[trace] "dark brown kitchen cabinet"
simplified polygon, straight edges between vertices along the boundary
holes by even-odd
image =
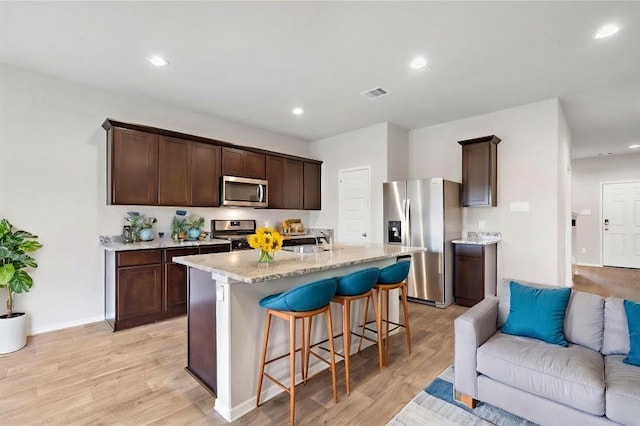
[[[190,196],[191,206],[212,207],[217,207],[220,203],[219,197],[220,185],[220,178],[221,150],[218,146],[199,143],[192,143],[191,148],[190,181]]]
[[[266,175],[265,164],[266,155],[234,148],[222,147],[222,175],[245,177],[250,178],[265,179]]]
[[[209,253],[228,252],[231,247],[227,244],[194,247],[121,251],[117,252],[105,251],[105,320],[114,331],[125,329],[185,314],[187,310],[187,267],[173,262],[173,257]]]
[[[158,135],[135,130],[118,128],[111,128],[108,132],[107,144],[108,170],[108,203],[113,204],[136,205],[155,205],[158,201]]]
[[[462,146],[462,207],[485,206],[497,207],[497,145],[501,140],[494,135],[471,139],[457,142]]]
[[[168,206],[192,206],[190,194],[191,180],[190,168],[191,164],[191,142],[175,138],[159,136],[159,164],[158,168],[159,198],[158,204]]]
[[[271,156],[267,155],[266,158],[266,179],[268,182],[268,208],[283,209],[284,207],[284,177],[285,159],[281,157]]]
[[[160,136],[159,145],[159,204],[173,206],[219,206],[220,152],[220,147],[163,136]]]
[[[283,187],[284,209],[294,209],[303,210],[303,196],[304,186],[303,181],[304,177],[303,170],[303,162],[294,160],[286,159],[285,164],[283,183]]]
[[[304,193],[303,208],[306,210],[321,210],[321,165],[316,163],[304,162],[304,182],[303,195]]]
[[[478,244],[453,244],[454,260],[454,272],[453,276],[454,284],[454,294],[457,305],[472,306],[484,299],[488,295],[496,295],[496,283],[497,279],[496,256],[497,244],[484,245]]]

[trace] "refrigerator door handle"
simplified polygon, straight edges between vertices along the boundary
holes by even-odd
[[[404,245],[409,246],[411,246],[411,231],[410,210],[410,201],[411,200],[407,199],[405,205],[405,222],[406,226],[405,227],[405,231],[406,239]]]

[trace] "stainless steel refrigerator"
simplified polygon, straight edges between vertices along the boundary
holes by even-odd
[[[426,303],[444,308],[453,302],[453,263],[451,241],[462,237],[462,212],[460,200],[460,184],[439,178],[389,182],[383,184],[384,202],[384,227],[385,243],[427,248],[426,252],[412,255],[412,262],[408,280],[408,295],[414,301]]]

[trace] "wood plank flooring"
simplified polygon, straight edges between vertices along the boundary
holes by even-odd
[[[183,370],[186,363],[186,317],[113,333],[101,322],[29,337],[28,346],[20,351],[0,357],[0,424],[23,425],[39,424],[56,425],[141,425],[152,424],[175,425],[222,425],[228,423],[213,410],[214,398]],[[389,365],[380,373],[377,363],[377,350],[372,346],[352,356],[351,395],[345,395],[343,363],[337,366],[339,401],[336,405],[332,400],[330,375],[326,371],[314,377],[307,385],[296,387],[296,424],[384,425],[417,393],[453,362],[453,320],[467,309],[459,306],[451,306],[443,310],[411,302],[412,353],[408,356],[403,332],[391,337]],[[278,425],[287,423],[289,414],[288,395],[283,393],[233,423],[240,425]]]
[[[574,286],[575,290],[583,291],[598,294],[604,297],[613,296],[631,300],[640,301],[640,269],[609,267],[576,266],[576,273],[573,278]]]

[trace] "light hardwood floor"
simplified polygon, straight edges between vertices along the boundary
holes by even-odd
[[[18,352],[0,357],[0,425],[46,424],[50,425],[117,424],[140,425],[146,424],[209,425],[228,424],[212,408],[215,400],[182,369],[186,364],[186,317],[113,333],[102,322],[43,334],[30,337],[27,347]],[[416,394],[453,362],[453,320],[467,309],[454,305],[443,310],[411,302],[412,353],[408,356],[403,332],[391,337],[389,365],[380,373],[377,363],[377,349],[370,347],[351,357],[351,395],[345,395],[343,363],[338,366],[339,403],[332,402],[330,375],[326,371],[313,378],[307,385],[296,387],[296,424],[324,424],[384,425]],[[242,425],[278,425],[287,423],[289,414],[288,395],[280,394],[234,423]]]
[[[576,273],[573,278],[574,286],[575,290],[583,291],[598,294],[604,297],[613,296],[638,301],[640,301],[640,269],[605,267],[576,266]]]

